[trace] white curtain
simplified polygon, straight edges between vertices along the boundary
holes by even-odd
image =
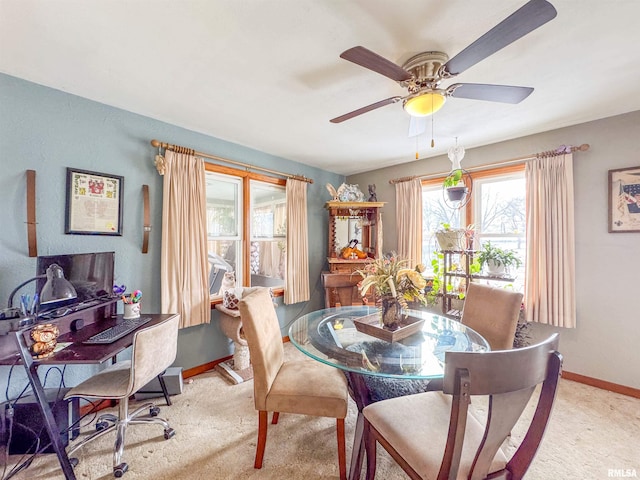
[[[165,154],[163,193],[162,243],[161,252],[161,307],[163,313],[180,313],[182,328],[210,322],[211,315],[208,282],[208,273],[205,172],[203,160],[192,156],[167,150]]]
[[[573,329],[576,325],[575,284],[575,248],[574,215],[573,166],[571,153],[556,156],[539,158],[527,163],[525,171],[527,188],[526,199],[527,225],[527,249],[525,291],[526,320]]]
[[[308,253],[307,197],[307,182],[289,178],[286,183],[287,250],[285,289],[284,304],[291,304],[310,300]]]
[[[397,239],[398,257],[410,260],[409,266],[412,267],[421,262],[422,252],[422,186],[419,179],[412,180],[396,183],[396,207]]]

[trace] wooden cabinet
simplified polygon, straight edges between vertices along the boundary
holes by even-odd
[[[347,202],[329,201],[325,206],[328,212],[328,256],[329,272],[322,272],[322,280],[325,291],[325,307],[332,307],[338,304],[345,306],[363,303],[363,299],[358,292],[357,285],[363,278],[354,271],[364,268],[369,261],[382,256],[382,225],[381,210],[385,202]],[[358,239],[358,249],[366,254],[366,258],[359,258],[355,255],[345,258],[341,255],[344,248],[354,239]],[[369,294],[367,300],[373,302],[374,298]]]
[[[349,273],[361,268],[368,260],[380,257],[382,253],[382,225],[381,210],[385,202],[346,202],[330,201],[325,206],[329,213],[328,246],[328,256],[329,268],[331,272]],[[354,239],[358,239],[358,248],[368,256],[362,259],[352,257],[344,258],[340,255],[342,251]]]

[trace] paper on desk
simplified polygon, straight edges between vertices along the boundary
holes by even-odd
[[[53,352],[53,354],[54,354],[60,351],[73,343],[74,342],[58,342]]]

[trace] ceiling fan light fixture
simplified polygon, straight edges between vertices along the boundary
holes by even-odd
[[[404,100],[403,105],[404,110],[410,115],[416,117],[424,117],[433,114],[442,108],[446,100],[446,98],[444,94],[438,91],[429,91],[427,92],[419,93]]]

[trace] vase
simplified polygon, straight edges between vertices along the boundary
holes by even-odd
[[[397,298],[390,295],[381,296],[381,307],[383,327],[390,330],[395,330],[399,328],[402,316],[401,308],[402,308]]]

